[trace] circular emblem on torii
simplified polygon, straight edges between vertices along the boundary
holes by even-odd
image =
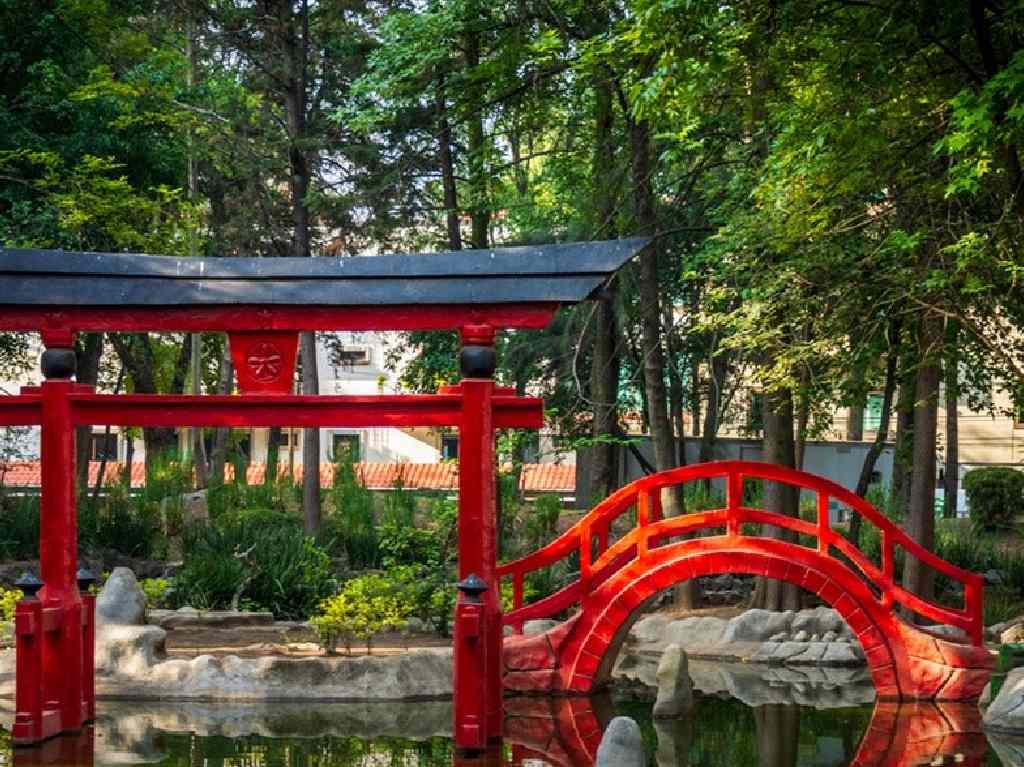
[[[246,363],[253,379],[258,382],[266,383],[276,380],[280,375],[282,368],[282,352],[276,345],[270,342],[264,341],[256,344],[249,348],[246,359]]]

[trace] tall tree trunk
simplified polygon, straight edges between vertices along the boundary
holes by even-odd
[[[264,486],[269,486],[276,482],[278,477],[278,467],[280,459],[280,443],[283,432],[282,428],[278,426],[273,426],[268,431],[266,457],[266,463],[264,481]]]
[[[799,395],[796,422],[796,427],[794,461],[794,469],[803,470],[806,451],[810,404],[810,399],[805,387],[808,383],[806,375],[803,379],[803,386]]]
[[[214,430],[213,443],[210,458],[210,473],[213,484],[221,484],[224,480],[228,446],[230,435],[230,428],[218,428]],[[233,368],[228,341],[225,337],[220,361],[217,392],[222,395],[230,394],[233,386]],[[245,477],[235,477],[236,481],[244,482]]]
[[[669,414],[665,361],[662,345],[661,299],[659,283],[659,265],[660,243],[656,240],[640,253],[640,310],[642,330],[641,338],[644,384],[650,429],[658,472],[676,467],[675,437]],[[635,213],[640,234],[652,235],[656,232],[657,224],[651,178],[653,172],[650,127],[645,120],[630,120],[630,136]],[[664,493],[663,510],[667,517],[684,513],[681,494],[677,492]]]
[[[444,209],[445,211],[448,248],[453,251],[462,249],[461,227],[458,206],[456,179],[452,151],[452,133],[448,117],[446,92],[444,75],[438,74],[436,89],[436,108],[438,124],[439,159],[441,170]]]
[[[940,355],[943,329],[941,318],[926,314],[922,319],[918,346],[921,363],[918,369],[913,412],[914,424],[913,456],[908,513],[905,528],[911,538],[929,551],[934,550],[934,539],[936,466],[937,408],[941,377]],[[903,587],[926,600],[932,598],[934,575],[933,571],[908,553],[904,563]]]
[[[674,341],[675,336],[671,329],[671,308],[665,307],[666,347],[669,356],[668,369],[671,418],[674,431],[674,441],[676,452],[676,464],[680,466],[686,465],[686,448],[683,416],[685,405],[685,396],[681,378],[678,373],[676,348]],[[688,609],[695,609],[703,606],[703,591],[700,581],[696,579],[689,579],[676,585],[674,589],[674,603],[677,608]],[[678,489],[680,496],[682,496],[681,488]]]
[[[859,402],[848,407],[848,417],[846,435],[846,441],[858,442],[863,440],[864,402]]]
[[[117,354],[131,376],[135,394],[157,394],[154,353],[150,336],[146,333],[130,335],[111,333],[108,337]],[[178,441],[174,428],[162,427],[143,428],[143,440],[146,452],[145,459],[148,470],[159,457],[176,452]],[[192,346],[192,334],[185,334],[175,365],[168,393],[179,394],[183,392]]]
[[[305,532],[311,536],[319,534],[321,515],[320,454],[320,431],[315,428],[303,429],[303,507]],[[319,394],[319,383],[315,332],[303,332],[300,337],[300,351],[302,358],[302,393],[308,395]]]
[[[879,427],[874,441],[865,456],[855,490],[856,494],[862,497],[866,496],[877,461],[884,449],[888,438],[897,376],[898,347],[892,346],[888,353]],[[859,514],[854,513],[850,519],[849,538],[855,547],[860,547],[861,518]]]
[[[207,459],[203,428],[197,427],[190,430],[192,462],[195,470],[195,475],[197,490],[207,487],[209,483],[209,465]],[[192,337],[191,370],[191,379],[190,392],[197,395],[201,394],[202,333],[193,333]]]
[[[766,394],[764,408],[763,456],[766,462],[790,468],[795,468],[794,413],[792,392],[788,389]],[[791,485],[772,482],[764,482],[764,509],[770,512],[793,517],[799,516],[799,491]],[[765,579],[763,589],[758,589],[764,594],[763,608],[771,610],[800,610],[800,590],[796,585],[771,579]],[[763,534],[768,537],[789,541],[795,540],[795,535],[789,531],[766,524]]]
[[[706,410],[700,444],[700,462],[707,462],[714,459],[714,450],[719,428],[723,394],[728,372],[728,351],[712,348],[709,363],[709,385]]]
[[[855,400],[848,408],[847,428],[845,437],[847,441],[858,442],[863,440],[863,428],[865,404],[865,398],[862,392],[865,378],[865,371],[863,366],[858,364],[852,372],[852,381]]]
[[[307,135],[309,40],[309,0],[302,0],[297,30],[290,23],[283,37],[289,63],[289,74],[285,92],[285,98],[290,144],[289,150],[290,178],[293,226],[292,257],[312,257],[310,216],[307,198],[312,176],[310,159],[304,146]],[[303,513],[306,532],[313,536],[319,531],[321,514],[321,497],[319,463],[320,445],[320,433],[318,428],[305,428],[303,432]],[[304,394],[319,394],[315,333],[308,331],[300,334],[300,357],[303,368],[302,390]]]
[[[778,704],[770,704],[753,708],[757,737],[758,767],[796,767],[799,755],[800,733],[800,709],[798,705]]]
[[[959,388],[958,374],[959,362],[959,328],[957,323],[951,322],[947,330],[947,340],[948,348],[945,378],[945,409],[946,413],[945,430],[946,451],[943,483],[944,487],[944,500],[943,517],[954,519],[957,515],[957,498],[959,487],[958,410]]]
[[[470,72],[469,102],[471,111],[468,122],[468,142],[471,194],[470,207],[472,235],[472,247],[478,249],[488,248],[489,243],[490,208],[488,200],[488,181],[486,169],[483,106],[484,95],[481,87],[472,79],[480,74],[473,72],[479,65],[481,58],[481,34],[472,27],[465,35],[465,53],[467,68]],[[474,18],[479,15],[475,5],[471,5],[470,12]]]
[[[104,338],[102,333],[90,333],[83,336],[80,344],[76,345],[76,381],[81,384],[95,386],[98,381],[99,364],[102,356]],[[92,426],[80,426],[75,429],[76,469],[76,479],[79,490],[84,490],[88,485],[88,475]]]
[[[620,372],[620,359],[618,351],[618,330],[616,317],[617,283],[612,279],[596,296],[590,380],[590,397],[593,414],[592,427],[593,444],[590,450],[591,480],[588,502],[598,502],[613,492],[618,487],[618,447],[612,440],[618,433],[618,395]],[[617,193],[614,185],[597,181],[606,177],[608,158],[614,153],[614,107],[611,85],[604,77],[594,84],[595,113],[594,152],[591,161],[592,191],[595,220],[591,228],[595,239],[612,239],[616,235],[615,224]]]
[[[897,427],[892,474],[892,504],[897,514],[903,517],[907,514],[910,491],[910,474],[913,461],[914,423],[913,413],[916,371],[909,371],[905,379],[901,381],[898,387],[897,404]]]

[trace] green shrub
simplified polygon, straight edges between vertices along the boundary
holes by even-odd
[[[320,540],[331,553],[346,555],[350,569],[372,569],[380,565],[380,555],[374,513],[373,495],[360,481],[356,474],[354,464],[346,451],[341,451],[342,455],[334,466],[334,484],[329,494],[330,512],[322,522]]]
[[[8,644],[12,642],[14,638],[13,631],[13,624],[17,603],[21,600],[24,595],[19,589],[5,589],[0,586],[0,640]]]
[[[252,485],[239,481],[228,482],[212,485],[207,491],[207,505],[210,518],[216,520],[225,515],[248,509],[267,509],[280,512],[296,512],[301,504],[301,489],[287,476],[280,480],[269,484],[263,483]],[[241,471],[236,476],[245,476]]]
[[[1024,597],[1016,590],[1004,588],[988,588],[985,592],[983,607],[983,623],[987,626],[1006,621],[1024,614]]]
[[[158,578],[147,578],[140,581],[140,585],[145,595],[147,609],[163,609],[169,607],[172,585],[168,579]]]
[[[8,623],[14,620],[15,610],[18,603],[24,595],[19,589],[5,589],[0,586],[0,621]]]
[[[38,555],[39,537],[39,496],[35,495],[14,496],[0,491],[0,559],[33,559]]]
[[[175,578],[175,602],[203,609],[241,608],[267,610],[281,618],[296,619],[307,617],[334,587],[328,554],[303,533],[295,516],[266,509],[226,513],[219,521],[189,527],[183,537],[184,565]]]
[[[1013,526],[1015,515],[1024,508],[1024,473],[1008,467],[988,467],[968,472],[964,479],[964,487],[968,498],[972,520],[981,528],[985,530],[1007,529]]]
[[[415,524],[416,499],[415,494],[404,489],[404,485],[401,476],[398,476],[390,489],[383,494],[383,507],[381,521],[385,524],[400,526],[411,526]]]
[[[337,594],[323,601],[318,614],[311,621],[317,631],[321,644],[329,654],[333,654],[339,640],[346,648],[346,652],[350,655],[353,638],[358,638],[365,641],[368,653],[372,651],[372,639],[374,635],[383,631],[399,629],[405,625],[413,610],[407,594],[407,582],[377,574],[368,574],[345,582]]]

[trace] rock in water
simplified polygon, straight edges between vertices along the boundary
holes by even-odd
[[[102,624],[117,625],[143,625],[145,621],[145,613],[146,597],[131,569],[124,567],[119,567],[114,570],[97,598],[96,607],[97,622]]]
[[[645,767],[646,762],[644,753],[640,727],[634,720],[628,717],[616,717],[609,724],[602,737],[597,753],[595,767]]]
[[[670,644],[662,654],[657,671],[658,694],[653,711],[654,718],[675,718],[692,706],[692,683],[689,675],[687,655],[678,644]]]
[[[985,711],[983,721],[985,729],[1008,734],[1017,735],[1024,734],[1024,667],[1011,670],[1008,674],[998,694]]]

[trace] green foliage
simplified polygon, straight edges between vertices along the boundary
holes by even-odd
[[[304,534],[295,516],[269,510],[253,510],[228,513],[218,520],[195,525],[186,529],[183,538],[184,565],[175,577],[174,602],[202,609],[238,608],[266,610],[285,620],[306,618],[334,587],[328,554]]]
[[[0,587],[0,622],[8,623],[14,620],[15,610],[18,602],[22,599],[24,595],[20,590],[15,588],[7,589]]]
[[[35,495],[14,495],[0,490],[0,553],[0,559],[31,559],[37,556],[39,541],[39,497]]]
[[[989,626],[1016,618],[1024,614],[1024,595],[1020,592],[1013,589],[1003,588],[989,588],[985,591],[983,607],[983,624]]]
[[[139,584],[145,595],[147,609],[164,609],[170,607],[170,601],[172,589],[172,583],[170,580],[161,578],[147,578],[141,580]]]
[[[411,526],[415,524],[416,494],[405,490],[401,475],[396,478],[392,487],[383,494],[383,506],[381,518],[382,523],[398,526]]]
[[[1014,526],[1016,516],[1024,510],[1024,472],[1005,467],[988,467],[969,471],[964,479],[964,486],[969,502],[972,520],[984,530],[1008,529]]]
[[[16,588],[12,589],[5,589],[0,586],[0,637],[4,642],[9,643],[14,640],[13,631],[13,623],[17,604],[24,596],[22,592]]]
[[[210,518],[216,520],[228,514],[248,509],[263,509],[281,512],[295,512],[300,506],[301,488],[286,476],[280,480],[269,484],[262,483],[250,485],[240,481],[236,481],[213,484],[207,491],[207,506]],[[241,472],[235,476],[242,476]]]
[[[345,582],[335,595],[323,601],[318,612],[311,621],[317,631],[321,643],[329,654],[334,652],[338,642],[342,642],[350,655],[353,637],[365,641],[369,653],[372,649],[372,637],[379,632],[399,630],[405,624],[412,612],[412,606],[407,595],[407,582],[403,579],[398,580],[375,574],[367,574]]]
[[[329,512],[322,522],[320,537],[329,551],[346,555],[350,569],[366,569],[378,566],[380,559],[379,547],[374,510],[374,500],[372,492],[367,489],[356,474],[354,463],[345,450],[335,463],[333,487],[328,494]]]

